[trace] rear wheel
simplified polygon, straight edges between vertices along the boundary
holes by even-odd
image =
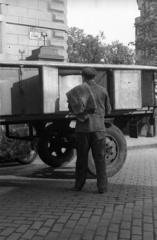
[[[107,124],[106,127],[106,160],[107,176],[110,177],[111,177],[117,173],[121,169],[125,162],[127,154],[127,145],[126,140],[123,134],[120,130],[120,129],[115,126],[116,125]],[[95,177],[96,177],[96,171],[94,162],[91,151],[89,152],[88,167],[89,173]]]
[[[65,132],[63,131],[59,131],[59,129],[55,126],[52,124],[51,124],[45,128],[45,133],[43,137],[39,140],[38,147],[38,153],[42,161],[46,164],[52,167],[57,168],[63,166],[64,166],[74,159],[76,152],[71,146],[70,142],[68,138],[68,134],[62,132]]]

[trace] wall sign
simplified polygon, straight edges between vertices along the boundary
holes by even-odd
[[[41,32],[30,32],[30,39],[39,40],[37,39],[42,39],[43,41],[43,37]]]

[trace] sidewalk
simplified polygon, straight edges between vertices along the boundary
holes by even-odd
[[[125,136],[126,138],[128,149],[128,150],[137,149],[152,148],[157,148],[157,136],[153,137],[144,137],[140,136],[137,138],[130,138],[129,136]]]

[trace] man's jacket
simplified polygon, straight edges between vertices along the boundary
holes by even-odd
[[[95,101],[97,107],[94,113],[88,115],[88,119],[86,121],[82,122],[77,119],[75,131],[78,132],[90,132],[103,131],[107,130],[105,128],[104,119],[106,114],[110,114],[111,110],[111,107],[109,98],[107,90],[103,87],[99,85],[98,85],[92,80],[91,80],[87,82],[93,94]]]

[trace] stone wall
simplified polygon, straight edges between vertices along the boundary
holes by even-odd
[[[38,49],[39,47],[44,45],[56,49],[58,54],[66,61],[67,57],[67,0],[0,0],[0,60],[18,60],[25,59],[31,55],[33,50]]]

